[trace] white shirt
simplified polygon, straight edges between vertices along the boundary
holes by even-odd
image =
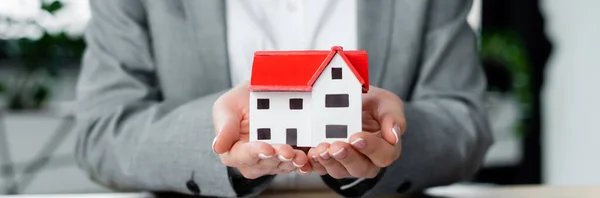
[[[257,0],[251,1],[245,0],[230,0],[226,2],[227,16],[227,34],[228,52],[232,83],[234,85],[249,79],[254,52],[260,50],[289,50],[322,49],[328,50],[335,45],[339,45],[349,50],[357,49],[357,27],[356,0]]]
[[[256,0],[252,1],[244,0],[227,0],[226,4],[227,32],[227,43],[231,80],[233,85],[249,80],[254,52],[261,50],[294,50],[317,49],[329,50],[332,46],[339,45],[348,50],[357,49],[357,11],[356,0]],[[285,189],[291,189],[326,188],[318,175],[302,176],[293,173],[288,175],[277,176],[272,184],[272,188]]]

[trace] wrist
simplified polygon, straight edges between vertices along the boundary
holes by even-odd
[[[327,186],[341,195],[345,197],[360,197],[370,190],[378,183],[385,172],[385,168],[382,168],[379,172],[377,176],[373,178],[350,178],[336,179],[327,175],[322,176],[323,179]]]

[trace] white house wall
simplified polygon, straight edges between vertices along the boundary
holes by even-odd
[[[321,75],[316,81],[312,90],[312,113],[311,120],[313,137],[312,138],[313,144],[316,145],[321,142],[347,141],[352,134],[362,131],[362,88],[358,80],[353,73],[340,56],[336,54],[328,66],[324,70]],[[325,108],[325,94],[349,94],[349,107],[345,108]],[[348,125],[348,138],[334,139],[329,139],[325,138],[325,125],[336,124]],[[338,67],[342,68],[342,79],[332,79],[331,67]]]
[[[310,110],[312,105],[310,92],[251,92],[250,97],[250,141],[257,141],[257,128],[271,128],[271,141],[260,140],[272,144],[286,144],[286,128],[296,128],[298,133],[297,136],[297,142],[298,146],[311,146],[310,116]],[[303,98],[303,110],[290,110],[289,103],[290,98]],[[270,98],[270,108],[267,110],[257,110],[257,98]]]

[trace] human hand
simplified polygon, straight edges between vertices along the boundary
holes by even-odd
[[[308,154],[311,158],[311,164],[314,171],[322,175],[327,174],[335,178],[353,177],[362,178],[372,178],[378,175],[381,168],[391,165],[394,161],[400,157],[402,148],[401,143],[401,137],[406,128],[406,124],[402,100],[393,93],[377,87],[371,86],[369,92],[363,95],[363,104],[362,118],[363,132],[357,133],[351,136],[349,140],[350,144],[345,142],[321,143],[316,147],[311,149]]]
[[[308,174],[312,169],[307,156],[303,151],[295,150],[290,145],[272,145],[262,142],[249,142],[249,96],[248,83],[242,83],[224,94],[216,100],[213,106],[213,123],[215,127],[216,136],[211,147],[215,153],[219,154],[222,162],[227,166],[237,168],[243,176],[249,179],[254,179],[265,175],[274,174],[285,174],[295,170],[301,174]]]

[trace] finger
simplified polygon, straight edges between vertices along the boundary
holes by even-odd
[[[269,170],[272,174],[279,174],[282,172],[276,172],[282,168],[287,167],[290,167],[286,169],[293,169],[294,166],[291,162],[295,155],[294,151],[291,146],[283,144],[276,144],[271,146],[275,149],[275,154],[273,157],[266,160],[261,160],[258,164],[258,165],[260,169],[265,169]]]
[[[398,104],[384,104],[389,100],[381,100],[377,110],[376,116],[380,123],[382,134],[385,140],[390,144],[394,145],[398,144],[399,140],[401,139],[401,135],[405,132],[406,127],[406,123],[403,111],[402,103],[400,101],[400,107],[396,108],[389,108],[392,107],[398,106]],[[393,97],[398,97],[394,95]]]
[[[379,122],[373,115],[371,111],[364,111],[363,109],[362,114],[362,123],[363,131],[368,132],[373,132],[380,131],[380,127],[381,127]],[[363,105],[364,108],[370,108],[369,106],[365,106]]]
[[[262,142],[238,142],[232,147],[231,151],[221,155],[221,159],[225,165],[233,167],[246,167],[251,166],[257,164],[260,160],[273,158],[276,152],[274,148],[270,145],[266,143]]]
[[[401,149],[401,142],[395,146],[391,145],[385,140],[372,133],[361,132],[357,133],[350,137],[350,141],[353,148],[354,148],[359,152],[363,154],[370,159],[372,163],[379,167],[386,167],[390,165],[397,159],[400,157]]]
[[[285,144],[274,144],[273,147],[276,150],[277,158],[278,159],[282,162],[291,162],[295,155],[293,148],[289,145]]]
[[[240,128],[239,133],[242,134],[248,134],[249,132],[249,118],[245,117],[242,117],[242,120],[240,124]],[[247,116],[247,114],[243,115],[246,116]]]
[[[226,101],[218,100],[213,107],[213,123],[215,130],[216,135],[213,141],[212,146],[213,151],[218,154],[222,154],[229,151],[232,148],[233,144],[239,140],[240,128],[241,116],[234,106],[228,105]]]
[[[304,152],[300,150],[294,150],[295,155],[292,161],[293,166],[296,168],[300,168],[308,164],[308,158]]]
[[[291,160],[290,162],[281,162],[277,168],[277,169],[286,172],[284,173],[288,173],[296,169],[296,167],[292,164]]]
[[[270,173],[271,172],[277,169],[277,168],[281,162],[277,157],[273,156],[272,158],[260,160],[254,168],[258,169],[263,170]]]
[[[284,171],[286,173],[288,173],[292,171],[296,168],[293,164],[292,162],[295,157],[295,152],[291,146],[290,145],[282,144],[278,144],[273,146],[277,149],[277,158],[282,162],[278,165],[277,169]]]
[[[253,168],[239,168],[241,175],[248,179],[254,179],[258,178],[267,174],[269,174],[269,171],[262,170]]]
[[[294,150],[298,150],[303,151],[306,155],[308,152],[311,148],[312,147],[303,147],[293,146],[292,147]]]
[[[375,177],[378,173],[380,168],[374,165],[369,158],[368,158],[354,149],[350,144],[343,142],[334,142],[331,146],[329,150],[331,156],[339,162],[349,172],[351,176],[361,178],[371,178]]]
[[[278,168],[274,170],[271,174],[282,175],[291,173],[294,170],[284,169],[280,169]]]
[[[320,152],[318,159],[319,163],[324,167],[326,171],[331,177],[339,179],[339,178],[343,178],[349,176],[348,172],[343,165],[336,160],[332,158],[332,156],[329,151],[330,144],[326,143],[322,143],[318,146],[322,147],[316,152]]]
[[[327,174],[327,173],[325,169],[318,161],[319,153],[323,153],[321,152],[325,151],[325,147],[321,145],[311,149],[308,151],[308,155],[310,159],[310,164],[314,172],[315,172],[320,175],[324,175]],[[324,148],[319,148],[319,146],[321,146]]]
[[[296,169],[297,173],[301,175],[307,175],[311,173],[312,172],[312,168],[311,163],[306,163],[305,165],[301,167]]]
[[[290,162],[281,163],[278,168],[279,169],[283,170],[285,172],[289,172],[300,168],[306,166],[304,165],[308,164],[308,159],[303,151],[299,150],[294,150],[295,155],[292,161]],[[304,171],[308,170],[306,169],[306,167]]]

